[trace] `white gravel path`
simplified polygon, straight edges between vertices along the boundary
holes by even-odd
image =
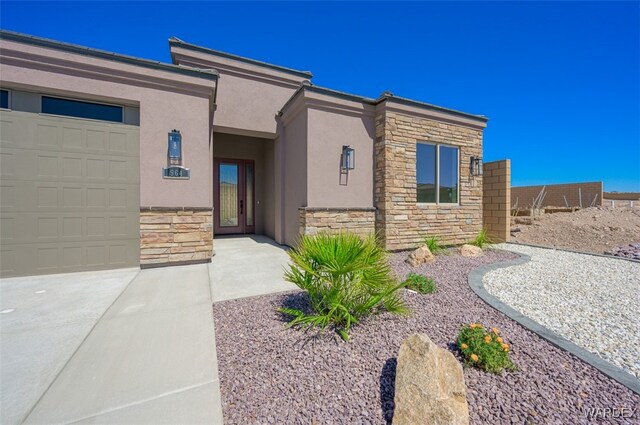
[[[622,260],[512,244],[498,244],[496,248],[509,250],[531,256],[531,261],[521,265],[495,270],[485,275],[483,281],[486,290],[505,303],[565,338],[640,378],[640,263]]]

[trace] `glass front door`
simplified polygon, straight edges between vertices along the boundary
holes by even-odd
[[[254,233],[255,188],[254,161],[248,160],[224,159],[215,159],[215,166],[216,174],[215,178],[216,188],[215,198],[214,225],[216,234]]]

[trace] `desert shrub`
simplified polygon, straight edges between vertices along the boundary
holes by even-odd
[[[333,328],[346,342],[350,327],[365,317],[379,312],[386,311],[396,314],[408,314],[409,311],[397,291],[405,285],[393,277],[388,261],[386,251],[377,245],[373,237],[363,239],[355,234],[347,233],[333,234],[321,233],[313,236],[303,236],[296,247],[288,252],[292,263],[285,273],[285,279],[293,283],[308,293],[312,313],[308,314],[298,309],[280,308],[280,312],[293,316],[288,326],[319,327],[321,332],[328,327]]]
[[[413,273],[410,273],[404,282],[406,288],[411,289],[417,292],[424,294],[428,294],[432,293],[436,291],[436,285],[434,280],[425,276]]]
[[[492,373],[501,373],[504,369],[512,371],[517,369],[512,362],[509,355],[510,347],[499,334],[499,330],[496,328],[486,331],[481,324],[473,323],[463,327],[459,333],[457,340],[457,344],[464,357],[466,363]]]
[[[443,245],[442,245],[438,236],[429,236],[431,237],[426,237],[424,240],[425,245],[429,248],[430,252],[434,255],[441,254],[445,252],[446,250]]]
[[[480,248],[484,248],[484,247],[493,243],[491,239],[488,235],[486,227],[483,227],[473,241],[471,241],[471,244],[476,246]]]

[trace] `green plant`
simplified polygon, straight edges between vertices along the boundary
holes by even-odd
[[[436,291],[436,285],[434,280],[425,276],[413,273],[410,273],[407,277],[404,283],[407,288],[423,294],[428,294],[432,293]]]
[[[499,374],[504,369],[512,371],[517,369],[509,357],[510,347],[499,334],[499,330],[496,327],[487,332],[480,323],[472,323],[463,327],[460,331],[457,340],[457,344],[465,359],[466,363],[480,368],[486,371]]]
[[[473,241],[471,241],[471,244],[476,246],[480,248],[484,248],[487,245],[494,243],[488,235],[486,227],[483,227]]]
[[[430,252],[434,255],[440,254],[446,251],[446,250],[442,244],[441,246],[440,240],[438,236],[429,236],[431,237],[426,237],[424,240],[425,245],[429,248]]]
[[[409,311],[397,291],[404,286],[393,277],[387,258],[387,252],[377,245],[373,237],[363,239],[354,234],[346,233],[334,234],[321,233],[313,236],[303,236],[295,249],[290,250],[289,254],[292,264],[285,273],[285,279],[293,283],[308,293],[312,314],[290,308],[279,308],[278,311],[293,316],[288,326],[319,327],[321,332],[328,327],[333,328],[345,341],[349,339],[348,332],[351,326],[360,322],[362,318],[379,312],[386,311],[396,314],[408,314]]]

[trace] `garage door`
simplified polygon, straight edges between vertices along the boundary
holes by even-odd
[[[0,272],[1,277],[70,272],[137,266],[139,261],[139,128],[134,126],[13,111],[1,111],[0,116]]]

